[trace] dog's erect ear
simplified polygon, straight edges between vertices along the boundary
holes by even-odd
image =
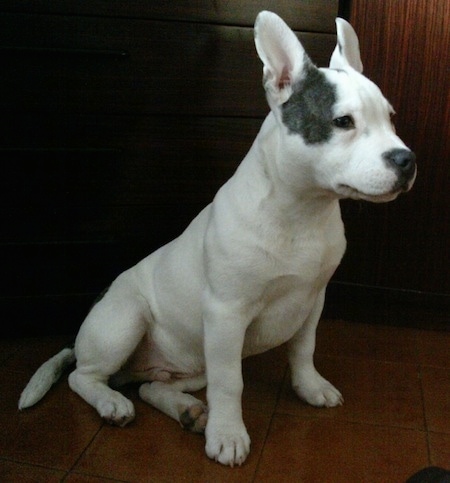
[[[336,18],[337,36],[337,45],[331,57],[330,64],[330,68],[340,69],[339,68],[351,67],[361,74],[363,70],[363,66],[361,61],[358,37],[350,24],[345,20],[341,18]]]
[[[304,66],[307,61],[312,64],[296,36],[284,21],[274,13],[267,11],[263,11],[258,14],[255,24],[255,43],[257,52],[264,65],[263,76],[263,82],[267,95],[269,103],[271,107],[282,104],[291,96],[293,83],[301,77]]]

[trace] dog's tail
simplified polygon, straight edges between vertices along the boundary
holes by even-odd
[[[18,406],[20,410],[30,407],[40,401],[49,390],[53,384],[57,382],[64,370],[74,362],[75,362],[75,356],[74,345],[64,348],[64,349],[41,365],[36,372],[31,378],[21,395]]]

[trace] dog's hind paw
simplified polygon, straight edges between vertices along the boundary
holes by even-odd
[[[182,427],[187,430],[192,432],[199,433],[204,433],[206,426],[208,418],[208,410],[206,405],[200,403],[191,406],[187,408],[180,414],[179,421]]]

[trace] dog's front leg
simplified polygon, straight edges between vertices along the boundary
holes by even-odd
[[[241,364],[242,351],[246,329],[248,325],[244,312],[238,304],[218,302],[209,297],[204,312],[204,335],[207,381],[207,396],[209,411],[208,420],[205,432],[206,440],[206,452],[209,457],[223,464],[233,466],[242,464],[248,455],[250,447],[250,440],[243,421],[242,414],[241,399],[243,388],[243,384]]]
[[[319,374],[314,365],[313,358],[315,348],[316,330],[323,309],[325,294],[325,288],[318,296],[314,306],[309,316],[294,336],[289,343],[289,360],[291,371],[292,386],[299,397],[314,406],[321,407],[331,407],[342,405],[343,398],[340,392],[329,382]]]

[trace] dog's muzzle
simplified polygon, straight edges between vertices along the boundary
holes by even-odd
[[[390,168],[392,168],[396,171],[398,178],[394,191],[408,191],[411,187],[416,175],[416,156],[411,150],[402,148],[396,148],[383,153],[383,158]]]

